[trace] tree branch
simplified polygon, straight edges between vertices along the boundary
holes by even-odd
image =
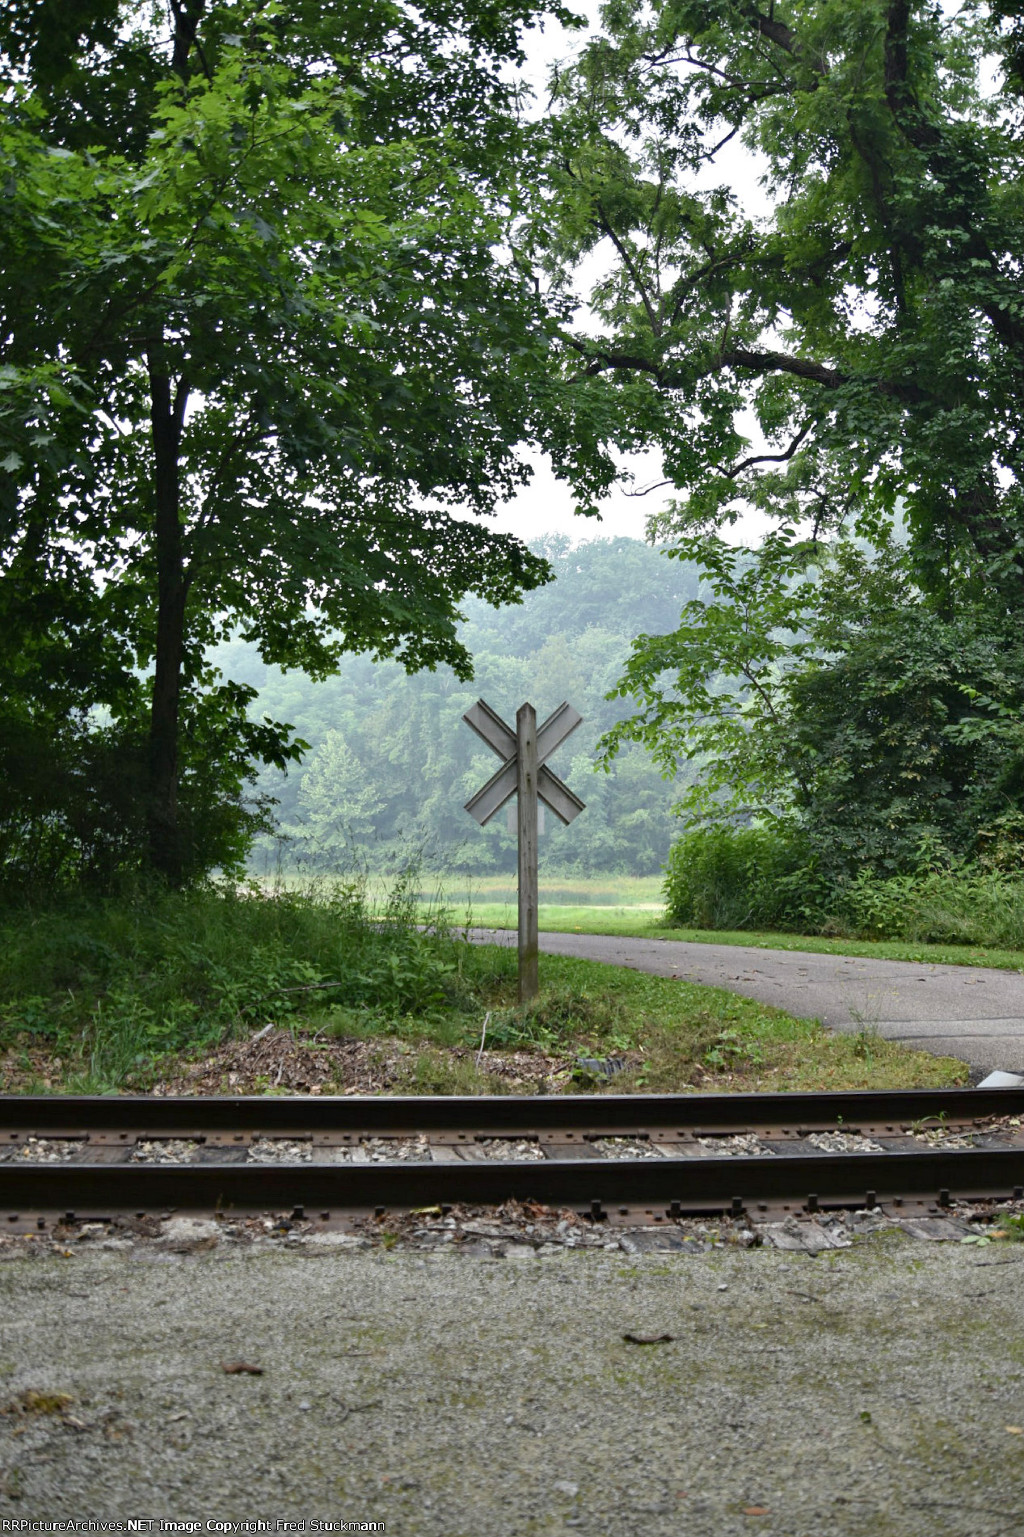
[[[710,260],[685,279],[681,278],[672,287],[670,297],[674,300],[670,324],[675,325],[678,320],[684,299],[715,273],[728,269],[739,261],[743,255],[749,256],[752,242],[748,240],[744,245],[741,253],[733,253],[720,257],[711,256]]]
[[[734,348],[721,352],[719,361],[721,366],[747,369],[759,374],[775,372],[783,372],[818,383],[826,388],[835,389],[848,379],[840,371],[812,361],[773,351],[754,352],[744,348]]]
[[[619,238],[599,202],[595,206],[598,218],[598,226],[614,245],[635,286],[637,292],[643,304],[652,333],[656,337],[661,335],[661,321],[660,316],[649,298],[645,287],[637,269],[625,245]]]
[[[765,15],[751,6],[747,11],[747,18],[758,33],[794,58],[801,57],[803,51],[793,30],[770,15]]]
[[[743,471],[757,464],[768,462],[785,462],[791,460],[804,440],[812,429],[813,423],[809,420],[800,430],[783,453],[773,454],[751,455],[723,473],[726,479],[736,479]]]
[[[649,359],[621,351],[608,351],[594,352],[592,343],[586,343],[576,338],[566,337],[566,344],[589,360],[582,374],[586,377],[592,377],[608,369],[628,369],[648,373],[655,377],[659,384],[665,385],[666,381],[661,367]]]
[[[205,8],[205,0],[167,0],[172,19],[173,45],[171,68],[186,84],[191,74],[189,55],[194,46],[204,75],[208,81],[212,80],[212,75],[197,35],[199,23]]]

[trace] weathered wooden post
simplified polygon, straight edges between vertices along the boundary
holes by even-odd
[[[536,712],[531,703],[523,703],[517,713],[518,881],[518,996],[521,1003],[537,996],[539,989],[538,958],[538,824]]]
[[[564,701],[537,730],[534,706],[525,702],[517,713],[515,732],[481,699],[462,718],[503,761],[495,775],[466,803],[465,809],[483,826],[516,794],[518,798],[518,916],[519,1002],[526,1002],[538,995],[538,861],[537,842],[538,798],[567,826],[586,806],[546,765],[546,760],[582,721],[581,715]]]

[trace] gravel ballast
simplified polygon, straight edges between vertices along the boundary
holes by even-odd
[[[352,1234],[235,1246],[197,1231],[192,1252],[122,1237],[41,1249],[10,1245],[0,1266],[0,1519],[187,1522],[305,1522],[305,1531],[380,1521],[392,1537],[514,1537],[577,1531],[592,1537],[725,1537],[751,1531],[797,1537],[997,1537],[1024,1531],[1024,1254],[1016,1245],[917,1242],[891,1228],[813,1257],[766,1247],[644,1253],[510,1244],[501,1258],[473,1251],[362,1248]]]

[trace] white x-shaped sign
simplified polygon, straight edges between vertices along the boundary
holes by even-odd
[[[517,792],[517,734],[483,700],[479,700],[462,718],[503,761],[500,770],[466,803],[465,808],[481,825],[485,825]],[[583,720],[582,715],[564,701],[537,730],[537,795],[566,826],[585,808],[585,804],[545,765],[545,761]]]

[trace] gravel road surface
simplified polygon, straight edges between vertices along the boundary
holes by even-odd
[[[798,1017],[816,1018],[837,1031],[876,1030],[880,1035],[918,1048],[960,1058],[982,1073],[997,1069],[1024,1074],[1024,974],[1006,970],[917,963],[726,945],[555,933],[540,934],[541,952],[577,956],[661,975],[717,986],[778,1006]],[[471,936],[481,942],[516,945],[515,931],[475,930]]]
[[[1011,1537],[1024,1532],[1024,1258],[1016,1248],[916,1242],[890,1231],[814,1258],[762,1249],[658,1254],[514,1250],[501,1259],[454,1253],[352,1252],[325,1244],[179,1254],[144,1245],[113,1251],[90,1245],[0,1263],[0,1531],[8,1520],[200,1523],[186,1531],[226,1530],[205,1523],[305,1522],[305,1532],[379,1521],[392,1537],[525,1537],[574,1532],[590,1537],[740,1537]]]

